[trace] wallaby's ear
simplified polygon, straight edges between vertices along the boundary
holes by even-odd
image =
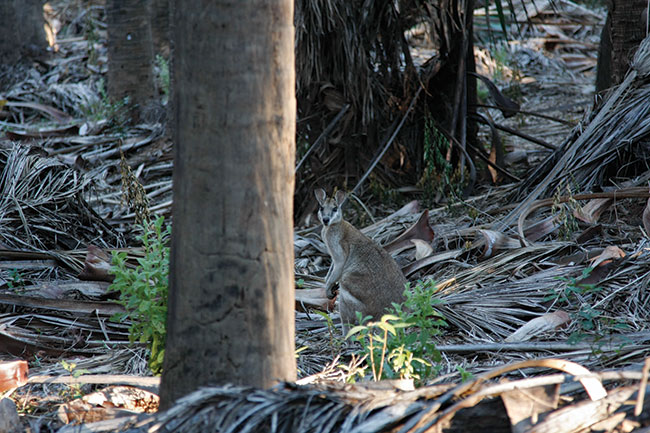
[[[338,206],[340,207],[343,203],[346,198],[346,193],[342,190],[338,190],[335,195],[335,200]]]
[[[318,188],[314,190],[314,192],[315,196],[320,205],[323,205],[326,199],[326,193],[322,188]]]

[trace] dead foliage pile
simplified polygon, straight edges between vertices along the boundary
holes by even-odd
[[[46,157],[34,148],[20,146],[16,144],[8,149],[0,150],[0,231],[0,248],[45,251],[64,249],[74,249],[93,243],[104,246],[117,246],[123,243],[121,237],[97,215],[82,197],[91,179],[66,166],[55,158]]]
[[[618,426],[621,431],[629,431],[648,421],[650,391],[646,387],[649,361],[641,368],[594,373],[576,364],[562,360],[548,359],[515,363],[489,371],[475,379],[459,385],[447,384],[426,386],[415,390],[400,389],[399,382],[356,384],[329,383],[317,385],[282,384],[270,390],[263,390],[231,386],[201,389],[179,400],[173,408],[148,418],[117,419],[109,424],[97,425],[93,431],[123,431],[135,433],[176,432],[268,431],[273,432],[307,431],[320,432],[373,432],[396,431],[412,433],[430,431],[478,431],[503,432],[561,431],[565,432],[590,431],[610,431]],[[513,380],[503,378],[509,371],[531,368],[559,371],[555,373],[538,374],[533,378]],[[61,432],[75,431],[71,426]]]

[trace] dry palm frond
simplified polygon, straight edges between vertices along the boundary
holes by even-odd
[[[66,167],[56,159],[44,157],[25,146],[14,145],[10,150],[0,150],[0,241],[4,248],[29,249],[39,251],[76,248],[83,244],[98,243],[103,246],[115,246],[121,243],[120,237],[107,227],[103,221],[92,212],[80,196],[89,183],[89,179]]]
[[[504,417],[494,420],[496,406],[490,405],[490,398],[496,396],[507,397],[518,391],[518,400],[508,407],[518,407],[536,400],[541,401],[533,394],[542,387],[564,384],[548,394],[556,402],[546,401],[543,408],[523,417],[511,416],[510,421],[515,425],[521,420],[528,423],[540,413],[539,425],[546,431],[581,431],[580,425],[590,425],[609,418],[615,412],[618,420],[629,417],[633,420],[630,407],[637,407],[636,416],[648,408],[645,380],[648,363],[642,368],[595,373],[578,364],[561,359],[543,359],[513,363],[490,370],[460,385],[449,384],[428,386],[414,391],[401,391],[385,383],[373,383],[356,385],[331,383],[305,386],[281,384],[269,390],[261,390],[247,387],[229,386],[203,388],[178,400],[170,409],[134,422],[122,423],[119,431],[144,433],[201,431],[206,432],[342,432],[369,433],[389,431],[409,432],[442,431],[450,427],[458,431],[472,431],[476,429],[476,422],[480,418],[482,430],[489,431],[503,427],[508,420],[499,404],[499,411]],[[543,374],[515,381],[495,380],[517,370],[532,368]],[[641,398],[627,403],[639,387],[646,401]],[[485,403],[483,412],[461,411]],[[620,380],[634,381],[632,385],[611,385]],[[572,396],[558,403],[559,394]],[[571,421],[567,417],[567,411],[572,411]]]
[[[334,384],[310,386],[297,386],[290,384],[282,384],[270,390],[261,390],[243,387],[229,386],[218,388],[204,388],[177,401],[174,407],[158,415],[149,426],[138,430],[127,430],[153,433],[170,431],[181,432],[203,431],[208,432],[260,431],[293,432],[311,431],[318,432],[370,432],[379,431],[406,418],[418,410],[424,409],[426,404],[416,401],[422,397],[435,397],[448,390],[450,386],[434,386],[425,390],[402,393],[395,389],[375,389],[371,386],[341,385]]]
[[[650,71],[650,38],[646,38],[641,44],[632,63],[632,68],[622,83],[611,90],[600,104],[574,131],[564,144],[529,176],[519,188],[519,196],[528,195],[499,225],[506,226],[513,222],[514,218],[540,196],[549,197],[562,182],[577,186],[582,191],[589,191],[603,184],[608,175],[622,175],[620,168],[637,159],[636,153],[643,154],[643,149],[637,151],[650,134],[650,106],[647,102],[650,98],[650,84],[646,79]],[[531,192],[527,191],[534,186]]]
[[[390,95],[389,88],[399,88],[405,61],[400,56],[404,48],[400,36],[405,29],[395,2],[346,1],[338,0],[314,1],[302,0],[296,2],[295,21],[296,32],[297,92],[299,101],[307,102],[309,93],[314,91],[314,84],[320,88],[325,84],[340,94],[343,100],[351,104],[354,111],[360,114],[359,119],[365,128],[374,121],[384,118],[390,108],[385,105]],[[333,99],[329,107],[334,107]],[[339,111],[344,104],[334,110]]]

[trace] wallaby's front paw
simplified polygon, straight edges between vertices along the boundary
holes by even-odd
[[[339,291],[335,289],[335,286],[331,285],[333,286],[330,286],[326,287],[326,295],[328,299],[334,299],[336,296],[338,292]]]

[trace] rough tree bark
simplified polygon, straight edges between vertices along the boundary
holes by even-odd
[[[46,40],[43,26],[44,22],[43,15],[43,3],[39,0],[1,0],[0,5],[0,64],[6,64],[13,63],[25,57],[44,49],[46,45]]]
[[[620,83],[629,69],[630,61],[639,45],[645,36],[648,15],[647,0],[609,0],[608,5],[608,11],[607,20],[601,34],[596,81],[596,90],[600,91]]]
[[[169,21],[170,15],[169,0],[150,0],[150,14],[151,32],[154,50],[154,54],[160,54],[166,57],[169,55],[170,46],[169,45],[170,33]]]
[[[295,380],[294,301],[292,209],[296,101],[295,96],[293,0],[249,0],[236,2],[197,0],[173,6],[174,159],[174,222],[172,239],[167,341],[161,389],[161,407],[166,408],[176,399],[204,385],[231,383],[267,387],[280,380]]]
[[[134,120],[154,121],[158,119],[149,118],[155,115],[157,107],[151,104],[156,93],[153,71],[153,52],[148,0],[137,0],[126,2],[118,0],[107,0],[106,7],[108,34],[108,58],[109,64],[107,85],[109,97],[115,102],[120,101],[128,96],[130,105],[134,108],[133,112]]]

